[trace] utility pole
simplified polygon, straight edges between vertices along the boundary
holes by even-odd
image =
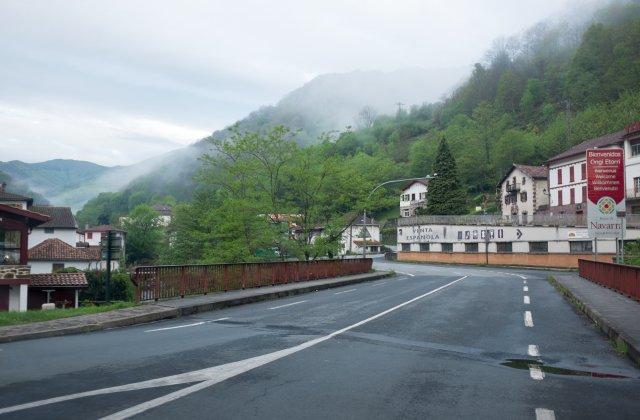
[[[566,105],[567,128],[567,146],[571,145],[572,130],[571,109],[571,102],[569,99],[565,101]]]
[[[110,292],[111,270],[111,261],[112,253],[111,255],[112,245],[112,232],[110,229],[107,233],[107,245],[106,260],[107,264],[106,271],[105,297],[105,299],[108,303],[110,300]]]
[[[405,104],[401,102],[397,102],[396,104],[398,107],[398,112],[399,114],[402,110],[402,108]]]

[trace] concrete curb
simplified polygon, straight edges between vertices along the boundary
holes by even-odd
[[[633,340],[628,338],[613,325],[606,320],[597,310],[590,308],[569,290],[557,281],[553,276],[549,276],[548,280],[569,302],[573,306],[583,313],[612,341],[612,345],[619,351],[623,352],[640,368],[640,343],[637,343]]]
[[[522,269],[544,271],[574,272],[577,272],[577,268],[568,268],[550,267],[530,266],[518,265],[478,264],[467,263],[445,262],[427,262],[419,261],[403,260],[405,261],[398,260],[394,260],[391,262],[398,263],[414,264],[427,265],[436,265],[459,266],[469,266],[483,268],[481,267],[492,268],[505,268]],[[386,258],[384,261],[387,262]]]
[[[166,319],[178,318],[182,316],[222,309],[229,307],[286,297],[353,284],[376,280],[394,275],[394,272],[383,272],[365,273],[369,275],[353,279],[348,279],[320,285],[305,285],[301,283],[302,287],[281,291],[273,291],[240,298],[232,298],[210,303],[201,303],[179,307],[172,307],[160,302],[151,305],[160,309],[154,312],[111,319],[107,319],[103,321],[65,327],[52,328],[39,331],[30,331],[22,333],[0,336],[0,343],[77,334],[148,323]],[[36,322],[31,324],[23,324],[33,326]]]

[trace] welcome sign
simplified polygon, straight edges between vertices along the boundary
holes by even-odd
[[[622,237],[623,231],[623,221],[616,213],[625,211],[624,150],[619,148],[611,148],[609,149],[590,149],[586,151],[587,185],[587,207],[588,215],[587,219],[589,238],[615,238]]]

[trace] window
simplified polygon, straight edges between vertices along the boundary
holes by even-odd
[[[640,155],[640,142],[636,143],[631,145],[631,152],[632,156],[635,156]]]
[[[522,177],[522,185],[524,186],[526,181],[526,177]]]
[[[574,204],[575,202],[575,188],[571,188],[570,191],[570,204]]]
[[[453,252],[453,244],[451,243],[443,243],[441,244],[442,248],[442,252]]]
[[[504,201],[506,205],[510,204],[510,197],[509,195],[505,195],[505,197]]]
[[[91,240],[93,236],[93,233],[91,232],[87,232],[86,237],[87,239]]]
[[[640,177],[635,177],[633,180],[634,191],[637,193],[639,190],[640,192]]]
[[[586,186],[582,186],[582,201],[583,203],[587,201],[587,188]]]
[[[574,166],[570,166],[569,171],[569,181],[570,183],[574,182]]]
[[[523,203],[527,201],[527,192],[525,191],[523,192],[521,192],[520,195],[521,202],[523,202]]]
[[[409,251],[410,251],[410,244],[408,243],[403,243],[402,246],[402,251],[406,252]]]
[[[411,196],[411,200],[414,201],[415,201],[415,193],[412,193]]]
[[[54,228],[44,228],[44,233],[49,234],[53,234],[54,232]]]
[[[592,251],[592,242],[590,241],[571,241],[570,244],[570,253],[591,253]]]
[[[529,242],[529,252],[532,253],[548,253],[548,242],[544,242],[540,241],[542,242]]]
[[[20,231],[8,230],[0,230],[0,264],[8,264],[15,265],[20,264]]]
[[[465,243],[465,252],[473,253],[477,253],[478,251],[478,243]]]
[[[425,199],[427,198],[427,194],[426,192],[424,193],[420,193],[420,199]]]
[[[557,181],[558,185],[561,185],[562,183],[562,170],[560,167],[557,172]]]
[[[497,242],[497,252],[500,253],[512,253],[512,243],[510,242]]]
[[[424,252],[428,252],[429,250],[429,243],[420,243],[420,251]]]
[[[558,190],[558,201],[557,205],[560,206],[564,205],[563,204],[563,199],[562,190]]]
[[[586,178],[586,163],[582,163],[581,166],[581,180],[585,180]]]
[[[408,210],[404,210],[404,217],[409,217],[410,215],[410,211]]]
[[[64,269],[65,265],[64,263],[53,263],[52,266],[52,272],[55,273],[59,271],[60,270]]]

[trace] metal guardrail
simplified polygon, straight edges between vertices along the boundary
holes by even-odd
[[[520,226],[561,226],[559,227],[571,226],[586,227],[586,215],[566,214],[551,215],[547,214],[517,215],[487,214],[489,215],[426,215],[410,217],[401,217],[397,219],[398,226],[427,225],[431,224],[454,225]],[[627,214],[626,219],[627,227],[640,227],[640,214]]]
[[[578,263],[580,276],[593,282],[615,290],[633,299],[640,301],[640,267],[627,265],[593,261],[589,260],[579,259]]]
[[[180,297],[197,294],[203,294],[256,287],[307,281],[346,275],[365,273],[372,269],[372,258],[358,258],[356,259],[276,262],[231,264],[156,266],[141,266],[134,269],[132,280],[136,288],[136,301],[144,301]]]

